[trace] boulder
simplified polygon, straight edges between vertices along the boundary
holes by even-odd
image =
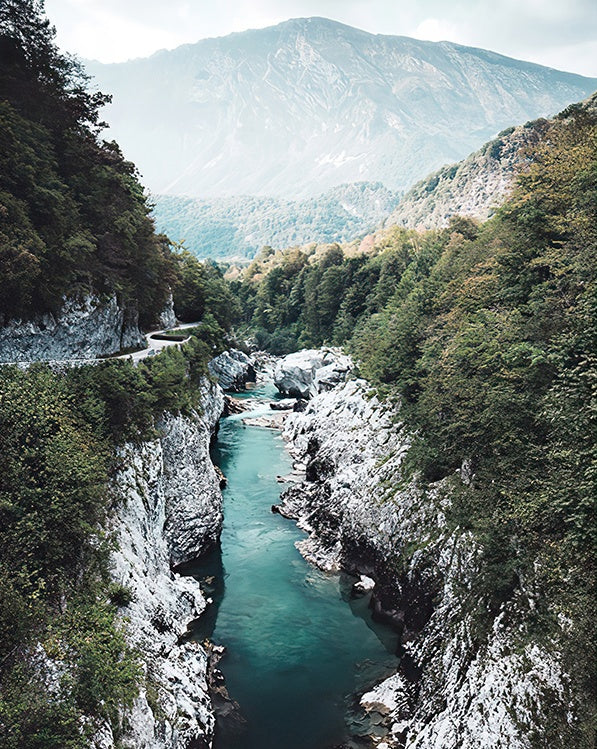
[[[256,376],[254,365],[252,359],[241,351],[234,349],[222,353],[210,361],[208,365],[209,372],[215,377],[223,390],[238,391],[244,390],[247,382],[255,382]]]
[[[344,381],[352,366],[350,358],[342,354],[339,350],[328,349],[304,350],[289,355],[280,360],[276,366],[274,373],[274,382],[280,393],[297,398],[308,399],[321,392],[329,390],[339,383]]]
[[[359,580],[352,585],[352,595],[356,597],[363,596],[372,591],[375,587],[375,581],[371,578],[361,573]]]
[[[271,410],[282,411],[293,410],[294,405],[296,401],[293,399],[286,399],[281,401],[274,401],[269,403]]]

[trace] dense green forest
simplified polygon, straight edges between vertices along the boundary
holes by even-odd
[[[158,228],[177,242],[184,240],[186,246],[199,258],[254,257],[262,246],[267,245],[280,248],[312,242],[345,242],[374,229],[395,207],[400,195],[389,190],[380,183],[359,182],[336,187],[319,196],[302,201],[248,196],[201,200],[184,196],[162,195],[155,196],[153,212]]]
[[[0,220],[0,262],[4,273],[0,296],[0,315],[6,319],[59,309],[64,294],[92,291],[101,294],[116,292],[123,303],[138,306],[142,323],[147,325],[162,308],[173,280],[168,240],[155,234],[147,204],[133,165],[125,161],[117,145],[100,140],[98,111],[108,97],[88,91],[86,76],[77,61],[60,53],[53,41],[54,31],[43,15],[43,4],[37,0],[4,0],[0,5]]]
[[[597,118],[595,97],[587,103],[571,107],[554,120],[532,155],[532,165],[520,178],[514,194],[494,218],[482,225],[457,217],[446,230],[421,233],[394,228],[366,255],[346,258],[340,247],[332,247],[318,263],[293,249],[264,276],[264,256],[254,262],[236,288],[243,305],[244,321],[261,345],[279,352],[325,343],[344,344],[353,354],[361,372],[383,396],[400,400],[402,417],[413,438],[404,479],[415,473],[425,483],[444,478],[453,483],[456,470],[466,463],[470,484],[454,483],[450,521],[456,527],[473,532],[483,547],[484,563],[477,584],[481,611],[497,612],[500,602],[512,596],[522,577],[542,592],[532,626],[550,628],[560,614],[574,621],[567,640],[567,654],[584,693],[594,693],[591,649],[595,567],[595,501],[597,417],[595,386],[597,375]]]

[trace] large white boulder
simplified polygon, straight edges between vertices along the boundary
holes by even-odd
[[[352,366],[351,359],[336,349],[329,349],[325,348],[317,350],[303,350],[286,356],[277,363],[274,373],[274,382],[281,394],[306,399],[313,397],[321,392],[329,390],[337,384],[344,381]]]
[[[223,390],[239,391],[244,390],[247,382],[255,382],[256,376],[253,360],[243,352],[235,349],[231,349],[220,354],[209,362],[208,367],[210,374],[215,377]]]

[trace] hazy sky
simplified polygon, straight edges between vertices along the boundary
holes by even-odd
[[[403,35],[434,41],[445,40],[488,49],[514,57],[569,71],[597,77],[597,0],[45,0],[46,12],[58,31],[58,43],[66,51],[105,62],[114,62],[148,55],[158,50],[250,28],[260,28],[296,17],[323,16],[376,33]]]

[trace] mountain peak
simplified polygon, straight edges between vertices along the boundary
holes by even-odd
[[[204,198],[245,194],[305,199],[347,182],[382,181],[390,190],[404,190],[431,171],[462,158],[508,126],[555,113],[573,101],[583,99],[597,87],[597,80],[560,72],[485,51],[444,42],[436,43],[395,36],[375,35],[323,17],[293,18],[276,26],[209,39],[129,63],[107,66],[89,64],[101,88],[114,95],[114,102],[105,115],[128,157],[137,163],[149,187],[156,193],[185,194]]]

